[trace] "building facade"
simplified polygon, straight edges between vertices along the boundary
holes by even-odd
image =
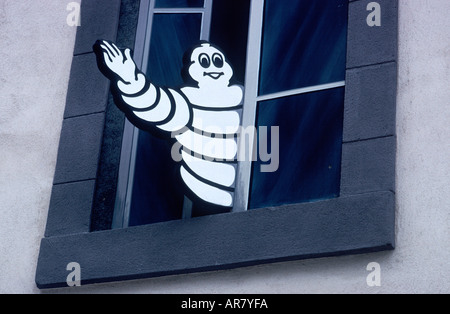
[[[58,183],[57,162],[64,118],[85,116],[84,108],[75,108],[73,113],[67,111],[66,104],[70,91],[69,79],[75,56],[84,56],[91,48],[76,44],[77,23],[72,18],[76,8],[73,3],[44,1],[38,5],[33,2],[4,1],[0,6],[2,49],[0,98],[0,146],[4,154],[0,166],[1,207],[0,238],[1,259],[0,276],[0,291],[6,293],[78,292],[167,293],[431,293],[449,293],[450,272],[448,268],[449,202],[446,198],[450,171],[448,138],[450,117],[448,84],[450,80],[448,26],[445,12],[450,8],[449,2],[442,0],[399,0],[398,5],[398,44],[396,100],[396,111],[395,208],[395,250],[361,254],[286,261],[238,268],[126,281],[53,289],[38,289],[35,281],[39,271],[38,261],[45,232],[60,232],[57,227],[71,223],[58,221],[56,228],[48,229],[54,183]],[[375,285],[369,281],[377,270],[372,265],[379,265],[379,280]],[[114,1],[105,6],[105,16],[113,12]],[[393,2],[381,0],[381,23],[385,13],[384,6]],[[359,0],[350,4],[355,7],[359,5],[365,8],[368,1]],[[87,276],[81,263],[81,282]],[[86,130],[86,139],[97,130]],[[94,37],[104,35],[99,25],[99,34],[89,34]],[[379,47],[387,47],[389,43],[378,42]],[[90,22],[81,18],[80,25]],[[70,270],[63,269],[69,276]]]

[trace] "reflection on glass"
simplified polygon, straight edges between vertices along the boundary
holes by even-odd
[[[202,14],[155,14],[153,20],[152,35],[147,73],[154,83],[159,86],[178,86],[184,84],[180,73],[183,66],[182,59],[184,52],[194,45],[198,43],[200,37],[202,18]]]
[[[290,1],[266,0],[263,35],[262,53],[260,81],[260,95],[262,95],[305,87],[345,80],[348,0],[294,0]]]
[[[200,8],[204,6],[204,0],[156,0],[155,7],[156,8]]]
[[[225,53],[229,62],[233,67],[234,73],[234,78],[237,83],[243,84],[245,79],[245,72],[247,49],[247,45],[250,5],[250,0],[214,0],[213,5],[212,19],[210,37],[210,42],[220,47]]]
[[[279,126],[279,167],[276,172],[264,173],[260,171],[261,164],[268,164],[259,160],[253,163],[251,186],[250,209],[297,203],[337,197],[340,189],[340,174],[343,114],[344,88],[338,88],[329,90],[266,101],[259,103],[257,115],[257,126],[264,126]],[[269,132],[269,143],[272,136]],[[271,152],[270,144],[267,152]]]

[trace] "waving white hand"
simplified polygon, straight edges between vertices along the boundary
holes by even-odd
[[[116,84],[119,89],[124,93],[129,94],[133,94],[139,92],[145,86],[145,77],[137,68],[135,63],[132,58],[130,48],[122,49],[118,48],[116,44],[105,40],[98,40],[94,46],[94,51],[96,54],[99,67],[103,74]]]
[[[128,47],[123,53],[114,43],[106,41],[101,41],[99,44],[102,50],[103,54],[103,58],[105,63],[109,70],[116,74],[124,83],[129,84],[137,81],[136,72],[136,66],[131,56],[131,51]]]

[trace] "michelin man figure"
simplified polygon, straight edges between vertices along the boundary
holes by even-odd
[[[94,48],[100,70],[111,82],[113,96],[116,104],[126,115],[130,122],[139,128],[156,134],[163,132],[176,140],[174,145],[180,155],[180,169],[181,177],[188,189],[189,198],[197,197],[208,204],[229,208],[233,207],[237,164],[237,139],[241,124],[241,116],[243,97],[243,86],[231,85],[230,80],[233,75],[233,70],[222,51],[208,42],[203,42],[187,52],[183,71],[186,80],[193,83],[180,88],[168,88],[156,86],[136,66],[129,49],[120,49],[114,43],[106,41],[97,41]]]

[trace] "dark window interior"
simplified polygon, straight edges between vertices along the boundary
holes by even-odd
[[[259,171],[262,161],[258,160],[253,164],[249,208],[252,209],[339,197],[344,95],[344,87],[260,102],[257,107],[257,126],[279,126],[280,140],[279,163],[280,167],[277,172],[267,173]],[[345,81],[348,5],[346,0],[291,1],[289,7],[283,1],[267,0],[265,9],[260,79],[260,94],[263,95],[336,82]]]
[[[344,80],[345,76],[347,33],[347,23],[348,7],[347,0],[316,0],[290,1],[288,6],[285,1],[273,0],[267,0],[266,4],[264,20],[261,69],[260,76],[260,95],[264,95],[283,91]]]
[[[215,0],[213,3],[212,22],[211,26],[210,41],[221,48],[225,53],[230,63],[233,67],[235,84],[243,84],[245,80],[245,73],[247,53],[247,47],[248,31],[250,8],[250,0]]]
[[[344,88],[337,88],[324,91],[305,94],[265,101],[258,104],[257,117],[257,124],[261,126],[279,126],[279,169],[275,172],[260,172],[260,164],[267,164],[259,160],[253,163],[249,209],[261,208],[338,197],[340,188],[340,172],[342,144],[342,126],[343,120]],[[268,127],[270,140],[273,136]],[[269,140],[268,153],[271,149]]]

